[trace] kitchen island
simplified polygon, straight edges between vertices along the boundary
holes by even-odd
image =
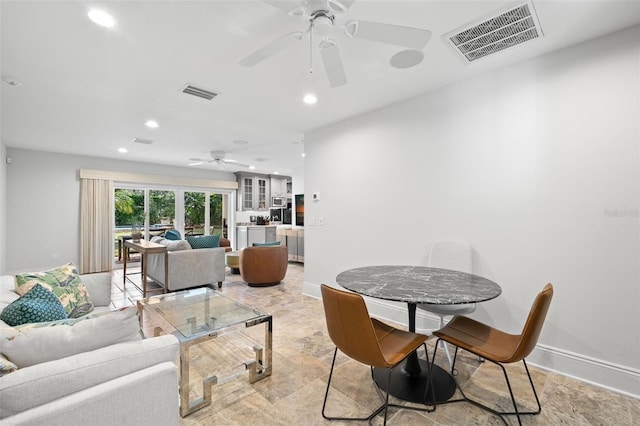
[[[238,251],[245,247],[251,246],[255,243],[261,243],[276,242],[276,225],[240,225],[236,227],[237,237],[236,241]]]

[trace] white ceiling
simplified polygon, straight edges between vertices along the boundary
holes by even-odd
[[[256,172],[290,174],[302,173],[304,144],[300,143],[305,132],[476,75],[610,33],[640,23],[640,1],[534,1],[544,36],[467,65],[459,59],[444,40],[443,35],[470,22],[489,17],[521,2],[503,1],[383,1],[357,0],[346,13],[335,18],[341,24],[352,18],[429,29],[434,35],[424,50],[425,60],[416,67],[402,70],[389,66],[390,56],[405,48],[365,40],[351,39],[339,31],[332,36],[338,43],[349,83],[330,89],[316,48],[313,55],[313,74],[309,74],[309,39],[250,68],[239,66],[238,61],[265,44],[292,31],[305,30],[308,24],[300,18],[288,15],[264,1],[1,1],[1,71],[2,77],[19,79],[20,87],[1,83],[2,142],[12,147],[96,156],[181,166],[187,166],[190,157],[206,157],[211,150],[227,151],[227,157],[256,166]],[[112,13],[118,24],[110,29],[97,26],[86,17],[89,8],[97,6]],[[180,93],[187,83],[221,93],[213,101],[207,101]],[[310,107],[301,102],[302,94],[311,89],[317,93],[320,102]],[[161,127],[149,130],[143,123],[150,118],[158,121]],[[133,144],[133,137],[152,139],[153,145]],[[235,145],[234,140],[248,140],[248,145]],[[213,163],[194,167],[217,169]],[[119,147],[127,147],[128,154],[117,153]]]

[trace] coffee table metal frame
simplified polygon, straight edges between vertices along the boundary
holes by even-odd
[[[212,386],[223,381],[215,374],[204,378],[202,386],[203,396],[191,402],[189,396],[189,369],[190,363],[189,352],[191,347],[241,329],[261,324],[265,324],[264,347],[256,343],[253,347],[255,358],[244,361],[245,370],[249,370],[249,383],[254,383],[271,375],[272,371],[272,316],[250,307],[241,304],[207,287],[203,287],[149,298],[137,301],[142,328],[144,315],[154,324],[154,337],[166,333],[171,333],[178,338],[180,345],[180,413],[182,418],[212,403]],[[224,318],[231,313],[235,318]],[[216,308],[222,308],[220,313],[216,313]],[[220,306],[212,306],[212,301]]]

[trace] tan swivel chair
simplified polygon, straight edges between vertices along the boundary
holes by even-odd
[[[242,249],[239,254],[239,268],[242,279],[247,282],[249,286],[268,286],[277,285],[286,275],[288,264],[288,251],[287,246],[263,246],[247,247]]]
[[[535,299],[522,331],[520,335],[512,335],[464,316],[456,316],[443,328],[433,333],[439,339],[456,346],[453,362],[454,367],[459,348],[466,350],[500,366],[504,375],[514,408],[514,412],[501,412],[468,398],[459,386],[458,387],[464,399],[451,400],[447,402],[467,401],[501,417],[505,415],[517,415],[519,425],[521,421],[520,415],[524,414],[535,415],[540,413],[541,407],[534,385],[525,360],[534,348],[540,335],[553,294],[553,285],[548,283]],[[537,405],[537,411],[519,412],[506,370],[503,365],[520,361],[523,362]],[[437,343],[434,353],[434,361],[437,350]]]
[[[336,346],[334,353],[322,409],[322,414],[325,419],[332,420],[346,420],[369,421],[384,410],[384,424],[386,424],[389,393],[383,398],[380,389],[376,386],[378,394],[384,402],[366,418],[330,417],[326,415],[325,410],[337,353],[338,349],[351,358],[359,362],[370,366],[373,380],[373,367],[388,368],[387,374],[387,389],[389,389],[392,370],[409,355],[422,345],[426,354],[426,342],[428,336],[405,331],[397,329],[369,316],[364,300],[361,295],[333,288],[323,284],[321,290],[327,327],[330,338]],[[423,411],[432,411],[436,408],[429,409],[391,405],[400,408],[408,408]]]

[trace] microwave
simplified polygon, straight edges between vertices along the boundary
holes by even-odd
[[[282,197],[272,197],[271,207],[275,207],[276,208],[281,207],[285,207],[287,202],[286,198]]]

